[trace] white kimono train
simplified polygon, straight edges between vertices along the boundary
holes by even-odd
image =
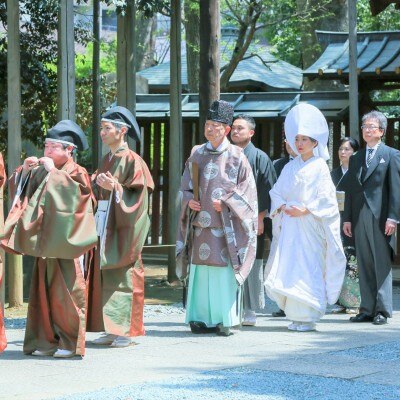
[[[316,322],[324,315],[326,308],[326,303],[333,304],[337,301],[341,289],[345,271],[346,261],[340,236],[340,220],[335,190],[326,162],[321,157],[313,157],[305,162],[299,156],[285,166],[278,180],[270,192],[271,200],[271,216],[273,220],[273,241],[265,273],[265,285],[268,296],[275,301],[281,309],[285,311],[288,318],[295,321]],[[287,208],[293,205],[307,208],[311,213],[301,217],[291,217],[277,210],[285,203]]]

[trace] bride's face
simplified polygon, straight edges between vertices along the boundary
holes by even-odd
[[[295,145],[297,150],[299,154],[303,156],[313,154],[313,150],[316,145],[317,145],[317,141],[313,141],[310,137],[298,134],[295,138]]]

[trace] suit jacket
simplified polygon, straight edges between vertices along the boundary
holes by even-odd
[[[365,148],[352,155],[350,159],[349,168],[348,172],[343,179],[344,183],[344,189],[346,193],[343,221],[352,223],[353,231],[357,223],[360,211],[366,202],[375,218],[378,220],[382,232],[384,235],[385,225],[388,218],[398,221],[400,220],[400,152],[382,143],[377,150],[375,155],[370,164],[369,168],[366,168],[366,150]],[[396,235],[390,235],[388,239],[393,250],[396,251]]]

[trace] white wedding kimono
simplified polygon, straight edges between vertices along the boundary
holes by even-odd
[[[323,159],[315,156],[305,162],[299,156],[285,166],[278,180],[270,192],[271,200],[271,216],[273,220],[274,234],[270,253],[265,272],[265,285],[268,296],[275,301],[281,309],[285,311],[288,318],[294,321],[316,322],[324,315],[327,303],[334,304],[337,300],[341,289],[345,271],[346,261],[340,236],[340,220],[335,190],[328,167]],[[288,207],[294,205],[307,208],[311,213],[300,217],[291,217],[277,210],[284,204]]]

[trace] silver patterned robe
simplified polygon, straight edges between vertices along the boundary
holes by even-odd
[[[231,144],[226,140],[223,144],[221,151],[209,149],[206,144],[194,147],[191,154],[186,163],[181,185],[182,199],[180,219],[177,241],[177,248],[178,264],[177,273],[180,278],[187,277],[189,263],[208,266],[225,267],[230,264],[233,268],[236,280],[239,285],[243,284],[251,269],[256,256],[258,207],[256,186],[250,165],[241,148]],[[197,164],[199,173],[199,200],[201,204],[201,212],[192,212],[188,207],[189,200],[193,199],[193,164]],[[213,207],[213,200],[221,199],[222,207],[222,212],[215,211]]]

